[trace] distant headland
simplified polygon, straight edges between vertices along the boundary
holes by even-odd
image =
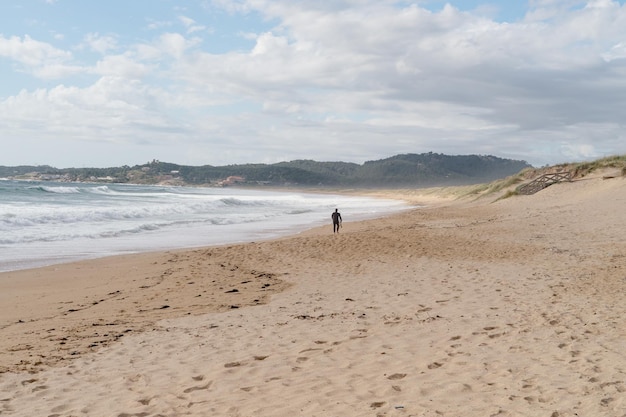
[[[210,186],[245,186],[346,187],[392,187],[462,185],[482,183],[502,178],[532,167],[526,161],[505,159],[489,155],[447,155],[429,152],[420,154],[402,154],[361,164],[345,162],[321,162],[310,160],[298,160],[268,164],[245,164],[221,166],[188,166],[154,160],[142,165],[105,168],[56,168],[49,166],[26,166],[0,167],[0,178],[43,181],[120,183]]]

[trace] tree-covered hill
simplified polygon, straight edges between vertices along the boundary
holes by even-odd
[[[530,166],[526,161],[499,158],[494,156],[468,155],[453,156],[434,153],[404,154],[361,164],[342,162],[319,162],[311,160],[299,160],[269,164],[247,164],[220,166],[188,166],[156,161],[142,165],[105,168],[71,168],[59,169],[47,166],[0,167],[0,177],[43,179],[66,181],[104,181],[128,183],[153,184],[168,182],[183,185],[230,185],[234,184],[284,186],[373,187],[395,187],[474,184],[501,178],[514,174]]]

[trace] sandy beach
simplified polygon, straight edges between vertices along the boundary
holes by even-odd
[[[419,189],[401,196],[425,206],[378,220],[352,222],[345,212],[342,232],[333,235],[331,225],[276,240],[235,245],[108,258],[0,274],[0,416],[244,416],[439,416],[626,417],[626,210],[626,178],[604,178],[600,175],[552,186],[532,196],[518,196],[497,201],[495,196],[454,200],[420,195]]]

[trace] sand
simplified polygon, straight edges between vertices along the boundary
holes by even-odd
[[[0,415],[23,416],[500,416],[626,416],[626,252],[625,231],[626,179],[597,177],[553,186],[532,196],[520,196],[494,202],[494,197],[441,201],[428,196],[425,207],[374,221],[352,222],[345,212],[342,233],[333,236],[332,225],[278,240],[230,246],[119,257],[0,274]],[[419,202],[419,190],[403,195]]]

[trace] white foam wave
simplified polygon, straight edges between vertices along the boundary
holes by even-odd
[[[0,271],[7,265],[15,265],[15,259],[57,259],[70,257],[101,256],[128,251],[142,251],[229,243],[276,236],[289,230],[327,223],[332,210],[339,206],[345,220],[376,216],[404,206],[389,201],[340,196],[236,190],[106,184],[24,183],[11,182],[0,195]]]
[[[50,193],[63,194],[76,194],[80,193],[80,188],[78,187],[60,186],[40,186],[38,187],[33,187],[42,191]]]
[[[116,193],[113,191],[107,186],[96,186],[98,187],[87,188],[86,191],[95,194],[111,195]]]

